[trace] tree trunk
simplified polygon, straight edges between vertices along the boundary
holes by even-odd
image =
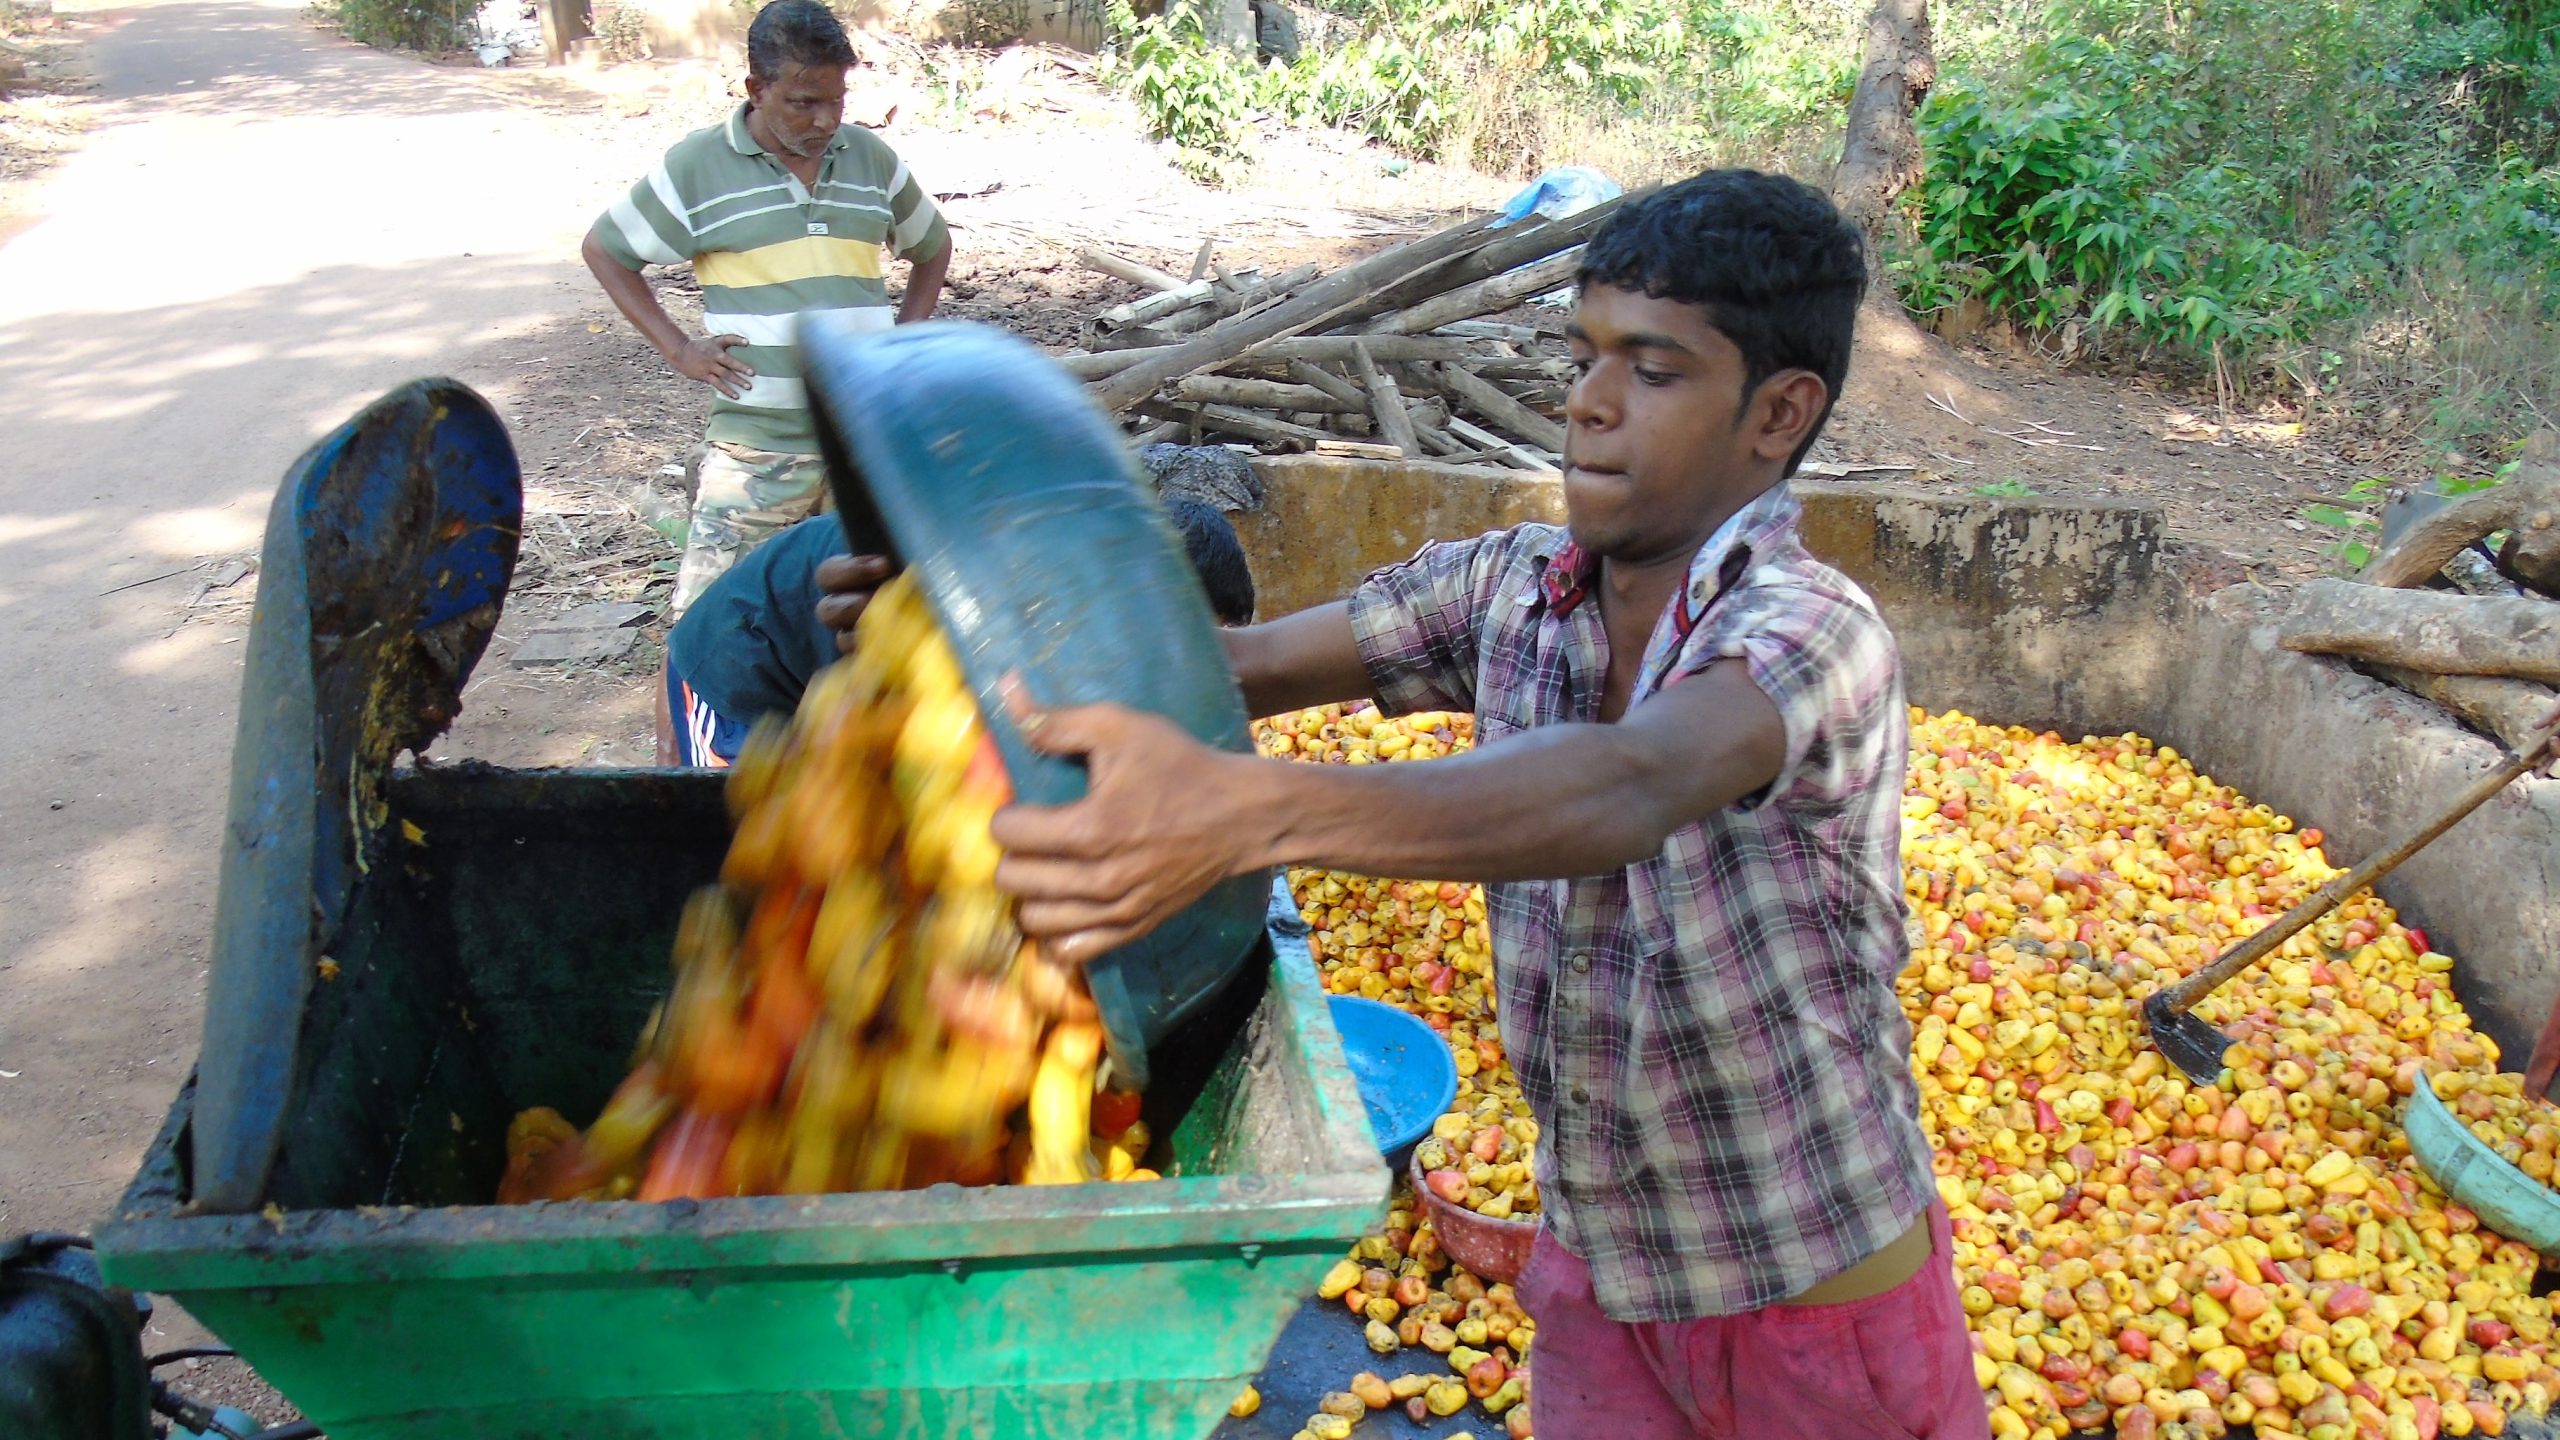
[[[1878,0],[1868,22],[1862,71],[1851,98],[1842,156],[1831,177],[1830,192],[1845,214],[1872,237],[1881,231],[1896,198],[1921,176],[1923,156],[1912,117],[1935,83],[1936,72],[1926,0]]]
[[[2419,589],[2388,589],[2352,581],[2320,579],[2299,588],[2278,628],[2278,643],[2291,650],[2344,655],[2359,660],[2437,674],[2500,675],[2551,683],[2560,682],[2560,603],[2536,598],[2498,599]]]

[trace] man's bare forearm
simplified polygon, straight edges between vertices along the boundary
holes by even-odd
[[[1374,691],[1350,624],[1347,604],[1335,603],[1296,613],[1271,622],[1221,632],[1230,664],[1246,697],[1249,713],[1259,717],[1336,702],[1368,698]]]
[[[664,357],[672,361],[689,339],[668,315],[643,275],[619,262],[591,236],[582,245],[581,256],[619,312]]]
[[[896,324],[906,324],[924,320],[933,314],[945,285],[953,257],[953,246],[947,242],[937,255],[913,263],[896,317]]]
[[[1570,878],[1615,870],[1655,855],[1674,832],[1765,787],[1784,761],[1783,722],[1736,662],[1728,662],[1646,702],[1621,723],[1545,726],[1507,738],[1498,746],[1423,764],[1352,767],[1308,765],[1238,756],[1230,762],[1239,817],[1260,827],[1253,865],[1305,865],[1362,873],[1476,881]]]

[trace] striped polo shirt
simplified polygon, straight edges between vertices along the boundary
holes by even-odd
[[[714,393],[708,439],[755,449],[813,455],[817,449],[794,342],[797,319],[810,312],[835,312],[884,329],[895,322],[885,285],[886,249],[908,260],[931,259],[948,246],[948,230],[937,207],[891,148],[871,131],[850,123],[837,129],[813,190],[751,136],[743,103],[722,125],[697,130],[672,146],[657,167],[598,219],[592,233],[605,250],[628,268],[691,261],[702,288],[706,335],[739,334],[747,342],[731,350],[757,374],[737,400]]]

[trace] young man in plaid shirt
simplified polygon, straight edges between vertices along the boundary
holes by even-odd
[[[1223,877],[1281,863],[1487,881],[1505,1044],[1539,1120],[1546,1224],[1518,1291],[1539,1324],[1533,1405],[1541,1439],[1987,1437],[1909,1062],[1910,1034],[1891,987],[1906,958],[1898,846],[1907,721],[1896,646],[1865,594],[1805,551],[1787,483],[1840,392],[1865,275],[1860,239],[1820,194],[1787,178],[1723,170],[1628,204],[1589,245],[1581,273],[1563,486],[1569,521],[1430,546],[1336,604],[1230,634],[1230,655],[1255,714],[1369,694],[1390,710],[1469,709],[1477,716],[1477,750],[1426,766],[1315,767],[1215,752],[1154,717],[1105,706],[1034,714],[1035,744],[1090,760],[1091,794],[1073,807],[1006,811],[995,824],[1023,924],[1069,958],[1089,958],[1144,932]]]

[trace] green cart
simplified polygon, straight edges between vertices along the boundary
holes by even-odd
[[[513,556],[516,470],[494,415],[462,386],[430,381],[391,396],[315,449],[289,479],[271,522],[235,775],[217,963],[201,1064],[97,1245],[112,1283],[175,1296],[336,1440],[607,1437],[1202,1437],[1209,1433],[1323,1270],[1381,1215],[1389,1183],[1310,966],[1261,945],[1151,1046],[1147,1106],[1160,1182],[645,1203],[491,1206],[510,1117],[533,1104],[592,1119],[668,981],[667,956],[682,897],[716,875],[728,834],[717,776],[695,772],[516,772],[469,764],[391,771],[391,756],[440,729],[495,618]]]

